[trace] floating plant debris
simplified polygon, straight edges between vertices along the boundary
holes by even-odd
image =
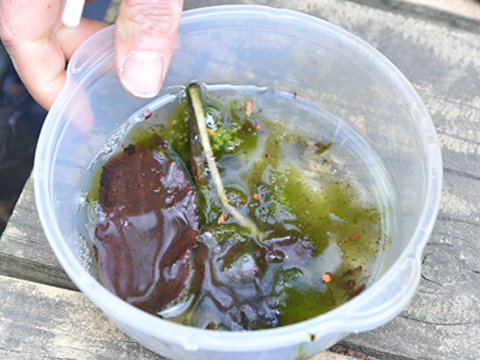
[[[159,146],[154,150],[140,144],[127,146],[124,151],[112,157],[103,167],[99,197],[100,210],[95,236],[99,273],[105,287],[129,303],[151,313],[158,313],[168,304],[178,299],[188,287],[191,276],[189,253],[195,243],[198,227],[198,220],[196,210],[195,196],[186,174],[167,152],[165,144],[156,135],[154,140]]]
[[[318,148],[316,152],[319,155],[323,154],[325,152],[330,149],[333,144],[332,142],[327,143],[317,142],[316,141],[315,146]]]

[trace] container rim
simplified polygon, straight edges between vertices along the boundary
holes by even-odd
[[[311,341],[309,334],[326,334],[336,332],[355,332],[369,329],[382,325],[397,315],[413,296],[417,286],[405,291],[409,292],[397,307],[390,309],[380,318],[376,317],[363,324],[357,322],[362,307],[374,301],[376,295],[389,285],[388,280],[396,276],[410,257],[419,265],[422,251],[432,230],[440,204],[442,177],[442,164],[440,148],[433,123],[422,101],[410,83],[391,62],[376,50],[361,39],[336,26],[315,17],[290,10],[254,5],[227,5],[190,10],[183,13],[179,35],[185,26],[220,18],[241,16],[272,17],[283,23],[292,22],[303,25],[307,31],[327,33],[340,38],[348,45],[373,58],[375,62],[410,102],[425,136],[425,147],[427,155],[426,171],[427,175],[425,204],[412,238],[400,257],[393,263],[389,270],[366,291],[351,301],[327,313],[300,323],[272,329],[244,332],[208,331],[170,322],[144,312],[126,303],[101,286],[82,266],[63,238],[55,218],[54,201],[50,182],[52,170],[51,159],[54,153],[54,144],[56,139],[51,138],[62,119],[53,115],[63,105],[57,100],[46,120],[39,139],[35,159],[34,178],[35,196],[40,220],[49,242],[60,263],[75,284],[95,303],[122,323],[158,338],[182,345],[186,350],[208,349],[239,352],[268,349]],[[110,27],[94,35],[91,39],[106,31],[113,31]],[[74,57],[84,48],[85,42],[77,51]],[[65,87],[59,98],[65,97]],[[420,275],[419,270],[416,275],[417,283]]]

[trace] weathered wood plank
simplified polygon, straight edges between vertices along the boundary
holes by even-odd
[[[0,297],[2,301],[0,308],[0,359],[18,360],[35,359],[106,359],[116,360],[121,359],[165,359],[154,354],[142,347],[125,335],[111,323],[101,311],[80,292],[68,290],[0,276]]]
[[[384,53],[410,80],[424,101],[435,123],[441,144],[445,170],[445,181],[440,216],[424,256],[423,278],[418,292],[409,307],[395,320],[383,327],[366,333],[351,335],[342,343],[346,346],[385,359],[477,359],[480,352],[478,337],[480,329],[479,255],[478,228],[480,224],[480,133],[479,129],[480,109],[480,39],[479,35],[441,26],[421,20],[362,6],[355,3],[331,0],[314,0],[298,2],[262,0],[252,1],[187,0],[184,7],[189,8],[227,3],[254,3],[293,8],[328,20],[356,34]],[[58,268],[38,224],[27,212],[34,210],[33,197],[23,197],[19,202],[12,221],[0,243],[0,266],[7,255],[22,260]],[[27,251],[32,241],[32,251]],[[55,278],[47,274],[46,279]]]
[[[480,5],[477,0],[402,0],[408,3],[425,6],[441,10],[446,11],[459,15],[475,19],[480,19]]]
[[[0,240],[0,274],[11,276],[18,278],[71,289],[77,289],[71,281],[58,262],[46,238],[40,223],[36,209],[33,188],[33,179],[31,176],[27,181],[26,185],[18,201],[14,211]]]
[[[0,308],[0,359],[17,360],[42,359],[95,360],[99,359],[106,360],[160,360],[165,358],[155,354],[144,348],[124,334],[91,302],[80,292],[53,287],[6,277],[0,275],[0,297],[2,301]],[[325,352],[315,356],[310,360],[355,360],[346,356]]]
[[[438,219],[429,242],[424,253],[421,282],[417,293],[408,307],[394,320],[381,328],[368,332],[350,336],[343,343],[348,346],[384,359],[477,359],[480,352],[480,345],[478,341],[480,330],[480,246],[479,237],[480,223],[478,205],[478,197],[480,193],[480,184],[477,178],[447,169],[444,175],[444,187],[442,203]]]
[[[433,2],[430,0],[346,0],[356,3],[404,15],[408,17],[413,17],[449,27],[453,27],[469,31],[475,33],[480,33],[479,25],[480,21],[476,15],[477,11],[470,11],[468,14],[466,9],[453,3],[459,0],[433,0],[436,6],[428,6]],[[478,9],[480,7],[474,1],[470,1],[470,9],[474,6]],[[447,2],[454,6],[447,7],[443,4]]]

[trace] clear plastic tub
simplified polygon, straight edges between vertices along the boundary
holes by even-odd
[[[331,346],[350,333],[369,330],[384,324],[399,314],[413,296],[420,278],[422,252],[433,227],[440,201],[442,178],[441,154],[434,126],[421,100],[404,76],[382,55],[358,38],[322,20],[291,11],[257,6],[222,6],[185,12],[180,27],[181,50],[175,54],[159,97],[195,79],[208,83],[266,86],[293,94],[322,107],[339,116],[367,140],[377,151],[389,173],[398,194],[397,232],[392,235],[391,250],[386,252],[381,276],[362,294],[333,311],[301,323],[274,329],[250,332],[228,332],[201,330],[172,323],[148,314],[127,304],[103,288],[82,266],[75,248],[73,217],[80,178],[96,153],[125,120],[145,107],[151,101],[134,98],[123,90],[115,74],[113,49],[113,28],[108,28],[96,34],[80,47],[69,63],[67,83],[48,115],[38,145],[35,162],[35,191],[39,215],[49,242],[60,262],[75,284],[125,332],[144,346],[166,357],[176,359],[295,359],[310,356]]]

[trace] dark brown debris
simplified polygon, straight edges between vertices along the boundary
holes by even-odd
[[[127,146],[124,151],[110,158],[103,168],[99,193],[100,209],[95,235],[95,241],[100,277],[105,287],[124,300],[139,308],[151,313],[156,314],[171,302],[179,298],[189,283],[191,269],[189,255],[189,251],[195,244],[198,225],[195,197],[186,174],[163,148],[165,144],[158,136],[152,140],[160,146],[154,150],[140,144]]]

